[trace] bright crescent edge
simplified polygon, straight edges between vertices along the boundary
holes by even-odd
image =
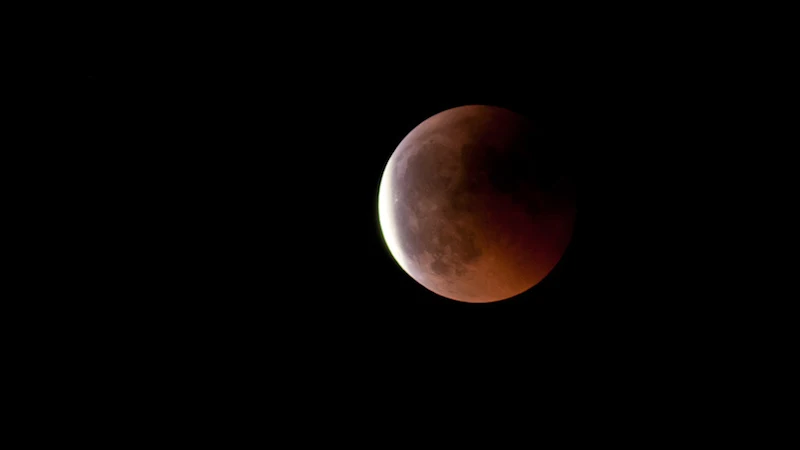
[[[396,222],[394,214],[392,188],[394,182],[393,169],[396,158],[394,153],[387,163],[380,182],[378,199],[379,203],[379,221],[382,234],[391,254],[397,262],[406,273],[410,273],[404,256],[401,248],[396,227]]]

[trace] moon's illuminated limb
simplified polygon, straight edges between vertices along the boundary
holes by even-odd
[[[387,164],[383,174],[379,188],[379,219],[381,231],[385,241],[392,255],[407,274],[409,269],[399,242],[397,228],[397,223],[394,216],[394,209],[393,204],[395,200],[392,192],[393,180],[393,163],[396,158],[392,157]]]

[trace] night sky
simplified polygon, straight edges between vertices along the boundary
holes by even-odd
[[[767,213],[793,210],[792,201],[764,202],[786,188],[755,192],[775,179],[775,166],[794,167],[778,157],[755,169],[755,159],[773,145],[765,140],[775,126],[749,141],[745,138],[768,108],[748,106],[748,95],[786,100],[786,92],[767,93],[773,73],[741,58],[744,49],[761,54],[773,44],[755,44],[753,28],[718,9],[703,19],[695,11],[627,11],[599,5],[608,18],[571,4],[561,27],[537,5],[493,18],[478,4],[476,22],[461,21],[452,6],[441,19],[425,8],[400,6],[382,15],[370,8],[304,4],[293,18],[269,4],[260,12],[204,10],[200,4],[169,14],[161,9],[139,11],[147,16],[120,39],[106,38],[132,11],[98,20],[95,11],[84,16],[110,30],[88,34],[85,71],[69,78],[66,98],[52,108],[31,100],[33,108],[48,111],[61,126],[34,130],[56,144],[25,149],[35,176],[19,187],[43,193],[30,207],[37,213],[29,256],[48,270],[36,271],[25,292],[33,323],[10,342],[37,341],[37,349],[22,352],[41,367],[8,365],[38,383],[31,389],[19,389],[31,409],[81,421],[73,430],[102,430],[122,439],[159,427],[202,439],[226,418],[237,430],[223,435],[226,446],[247,427],[272,440],[274,431],[290,432],[291,442],[354,436],[373,444],[413,434],[424,421],[442,432],[441,422],[453,418],[469,430],[448,435],[469,437],[493,419],[513,427],[512,414],[537,444],[544,417],[558,423],[559,441],[584,436],[596,443],[611,432],[627,437],[641,431],[658,440],[720,420],[714,408],[737,414],[747,387],[760,391],[757,397],[783,399],[785,393],[764,395],[749,373],[774,374],[744,356],[765,354],[791,328],[772,327],[777,308],[758,316],[754,310],[775,298],[788,303],[792,296],[772,291],[790,268],[781,258],[757,256],[750,249],[767,247],[791,255],[784,242],[766,244],[780,221]],[[378,220],[378,188],[384,166],[402,138],[423,120],[446,109],[471,104],[501,106],[529,117],[536,126],[539,152],[572,174],[577,183],[577,227],[564,257],[546,279],[518,297],[490,304],[466,304],[436,296],[403,272],[383,242]],[[723,22],[748,36],[739,43],[712,27]],[[771,79],[756,83],[749,73],[761,71]],[[697,19],[697,37],[682,22]],[[37,423],[44,435],[67,437]],[[775,409],[758,406],[739,418]],[[103,420],[78,414],[83,407]],[[772,361],[791,361],[784,352]]]
[[[526,57],[487,52],[421,59],[400,65],[396,51],[383,54],[352,52],[333,57],[311,54],[295,60],[248,59],[237,53],[130,61],[122,58],[101,59],[80,82],[84,145],[65,156],[64,164],[75,168],[69,185],[72,244],[79,252],[88,299],[69,311],[91,322],[92,333],[108,333],[105,345],[137,352],[144,348],[167,361],[219,357],[239,361],[258,355],[253,364],[272,358],[301,359],[319,364],[371,364],[376,360],[437,361],[455,355],[528,355],[516,362],[545,357],[555,371],[607,362],[624,347],[639,356],[672,338],[654,335],[676,317],[674,306],[690,301],[662,282],[672,264],[651,256],[676,240],[667,233],[651,233],[653,221],[663,224],[677,219],[648,214],[648,199],[630,182],[650,178],[654,162],[642,159],[642,145],[650,139],[650,152],[663,150],[666,141],[652,140],[646,100],[672,95],[628,71],[615,71],[616,61],[610,58],[544,57],[535,52]],[[578,182],[578,212],[574,239],[558,266],[541,283],[516,298],[492,304],[465,304],[439,297],[419,285],[395,263],[381,237],[377,212],[378,186],[384,165],[402,138],[423,120],[445,109],[468,104],[500,105],[530,117],[537,127],[542,152],[571,171]],[[650,297],[674,299],[670,309],[663,300],[647,301]]]

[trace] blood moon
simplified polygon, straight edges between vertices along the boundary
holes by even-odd
[[[391,254],[407,274],[432,292],[457,301],[476,303],[494,302],[516,296],[540,282],[559,261],[571,239],[576,212],[573,185],[554,167],[548,166],[545,148],[537,148],[538,139],[533,126],[525,117],[503,108],[481,105],[469,105],[446,110],[423,121],[402,140],[387,163],[379,187],[379,220],[382,233]]]

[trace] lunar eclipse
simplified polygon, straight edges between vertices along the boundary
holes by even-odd
[[[405,272],[427,289],[449,299],[472,303],[494,302],[517,296],[542,281],[558,263],[570,242],[576,214],[575,191],[570,179],[554,171],[538,153],[535,124],[524,116],[504,108],[481,105],[469,105],[450,109],[432,116],[415,127],[399,144],[386,165],[379,185],[378,206],[381,231],[390,253]]]

